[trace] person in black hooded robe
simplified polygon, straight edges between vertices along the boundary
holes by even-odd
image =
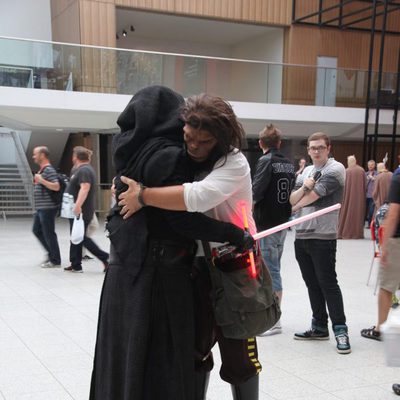
[[[211,219],[202,214],[177,211],[167,211],[147,206],[128,219],[123,219],[119,213],[120,208],[117,204],[109,214],[107,228],[111,242],[110,255],[110,265],[105,278],[100,301],[98,328],[90,395],[90,400],[194,400],[194,340],[193,297],[190,273],[196,246],[194,239],[232,243],[242,250],[251,247],[254,242],[250,235],[234,225]],[[180,95],[165,87],[155,86],[143,89],[136,93],[117,120],[122,131],[113,138],[113,158],[117,173],[115,183],[117,195],[128,188],[118,179],[122,174],[150,186],[166,186],[192,181],[199,168],[212,170],[213,160],[203,163],[195,163],[186,154],[183,144],[183,122],[180,118],[180,109],[185,101]]]

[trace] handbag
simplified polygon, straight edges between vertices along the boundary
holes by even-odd
[[[83,218],[83,214],[78,215],[80,216],[75,216],[74,219],[70,237],[70,241],[75,245],[79,244],[83,241],[85,232],[84,222]]]
[[[256,276],[251,276],[248,260],[248,252],[233,259],[224,262],[218,259],[212,259],[209,243],[203,243],[204,250],[208,262],[212,287],[212,303],[216,322],[225,337],[235,339],[247,339],[263,333],[276,324],[280,318],[281,312],[278,299],[272,289],[272,281],[269,271],[264,262],[259,250],[255,252]]]

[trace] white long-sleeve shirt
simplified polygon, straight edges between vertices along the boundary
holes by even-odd
[[[193,212],[202,212],[218,220],[226,222],[230,222],[242,228],[244,227],[242,210],[242,206],[245,206],[250,231],[253,235],[256,231],[256,229],[252,213],[252,187],[249,163],[241,152],[235,151],[228,154],[226,161],[224,165],[224,158],[219,159],[213,169],[203,180],[191,183],[184,183],[184,200],[188,211]]]

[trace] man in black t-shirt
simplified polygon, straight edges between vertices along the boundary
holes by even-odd
[[[85,234],[83,242],[76,245],[71,242],[70,247],[70,259],[71,265],[63,270],[73,272],[82,272],[82,245],[94,255],[101,260],[104,266],[104,272],[108,267],[108,262],[109,254],[100,249],[92,239],[86,236],[86,230],[93,217],[95,210],[94,196],[95,190],[95,174],[94,170],[90,164],[91,150],[81,146],[76,146],[73,150],[73,155],[72,160],[74,165],[71,174],[70,181],[65,191],[73,196],[75,204],[74,209],[74,215],[83,217],[85,228]],[[71,230],[74,220],[70,218],[70,224]]]
[[[381,340],[380,326],[386,321],[392,302],[392,296],[400,286],[400,265],[399,261],[400,257],[400,175],[394,175],[392,179],[389,191],[389,207],[383,223],[383,238],[381,248],[381,255],[379,277],[380,287],[378,297],[378,320],[377,325],[361,331],[362,336],[370,339]]]

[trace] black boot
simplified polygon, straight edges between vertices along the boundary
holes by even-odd
[[[208,387],[210,375],[210,371],[196,371],[195,374],[195,400],[206,400],[206,395]]]
[[[233,396],[233,400],[259,400],[259,374],[251,378],[243,383],[239,385],[231,385],[232,392]]]

